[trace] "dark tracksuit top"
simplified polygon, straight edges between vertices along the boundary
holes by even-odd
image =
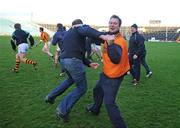
[[[143,36],[141,35],[137,32],[133,33],[132,34],[129,41],[129,47],[128,51],[131,56],[132,54],[132,56],[136,54],[136,55],[140,56],[146,51],[145,48],[144,41],[145,41]]]
[[[56,33],[55,33],[53,37],[52,44],[53,45],[55,46],[57,43],[59,47],[62,51],[62,41],[64,37],[64,36],[66,33],[67,32],[63,29],[58,29]]]
[[[34,44],[34,40],[32,36],[30,35],[31,34],[21,29],[18,29],[14,31],[11,38],[11,45],[13,50],[16,50],[16,48],[19,44],[26,43],[28,44],[28,39],[30,42],[30,46],[33,46]]]
[[[131,67],[131,70],[130,70],[134,80],[135,78],[138,82],[140,79],[140,68],[141,58],[145,51],[144,39],[142,35],[141,35],[137,32],[134,33],[133,32],[131,38],[130,36],[129,45],[129,50],[128,48],[129,55],[129,59]],[[135,54],[139,57],[137,59],[133,59],[133,57]],[[132,66],[132,65],[134,65],[133,69]]]
[[[98,38],[102,33],[94,29],[87,25],[82,25],[82,26],[71,28],[68,30],[64,37],[62,41],[62,52],[60,56],[61,59],[68,58],[76,58],[82,60],[85,65],[89,66],[90,62],[90,61],[85,58],[85,47],[86,37],[89,37]]]

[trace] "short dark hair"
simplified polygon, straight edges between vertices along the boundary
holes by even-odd
[[[75,25],[79,24],[83,24],[82,20],[80,19],[76,19],[72,22],[72,26]]]
[[[119,23],[119,27],[120,25],[121,27],[122,21],[119,17],[120,16],[114,15],[113,15],[109,18],[112,19],[113,18],[118,19]]]
[[[60,23],[58,23],[57,26],[58,29],[63,29],[63,25]]]
[[[136,24],[132,24],[134,25],[130,26],[136,29],[138,29],[138,26]]]
[[[17,29],[21,29],[21,24],[20,23],[16,23],[15,25],[14,23],[14,28]]]
[[[44,28],[42,27],[39,28],[40,31],[44,31]]]
[[[67,31],[66,30],[66,27],[64,26],[63,25],[63,30]]]

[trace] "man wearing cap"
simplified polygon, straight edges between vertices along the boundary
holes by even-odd
[[[152,73],[147,64],[145,61],[146,50],[145,47],[144,41],[145,41],[144,37],[140,34],[139,34],[138,30],[138,26],[135,24],[134,23],[131,27],[131,30],[132,34],[129,41],[129,48],[128,53],[129,51],[129,57],[131,68],[131,70],[130,71],[133,77],[133,85],[137,85],[139,83],[140,79],[140,68],[141,62],[144,67],[145,67],[147,74],[146,76],[148,77],[153,74]]]

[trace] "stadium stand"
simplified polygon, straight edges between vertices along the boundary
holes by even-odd
[[[177,37],[178,39],[179,33],[177,30],[180,28],[178,27],[146,27],[145,30],[147,31],[143,32],[142,33],[146,40],[150,40],[154,39],[152,40],[165,41],[176,41]]]
[[[14,30],[14,24],[16,23],[20,23],[22,25],[22,29],[27,31],[28,32],[32,33],[30,34],[34,36],[39,36],[40,32],[39,31],[39,27],[43,27],[33,22],[23,21],[24,22],[20,21],[12,20],[8,19],[0,18],[0,35],[11,35]],[[47,29],[45,29],[50,35],[51,37],[54,33],[54,32]]]
[[[177,41],[177,40],[180,35],[180,28],[179,26],[173,27],[168,26],[168,27],[158,25],[160,26],[139,26],[139,32],[144,36],[145,40],[149,41],[153,40],[154,41]],[[22,24],[22,28],[25,30],[26,30],[35,36],[39,36],[39,27],[44,27],[45,29],[50,35],[52,38],[52,36],[56,30],[56,24],[46,24],[30,22],[30,21],[28,22],[19,22]],[[18,21],[13,20],[0,18],[0,35],[10,35],[14,30],[13,25]],[[122,26],[120,31],[127,40],[130,36],[131,35],[130,30],[130,26]],[[105,26],[96,26],[94,25],[93,27],[98,30],[103,31],[107,31],[109,27]],[[65,25],[67,29],[71,27],[70,25]]]

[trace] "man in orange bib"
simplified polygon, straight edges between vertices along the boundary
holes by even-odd
[[[118,16],[114,15],[110,17],[109,26],[109,30],[108,34],[113,35],[112,40],[108,41],[105,41],[104,44],[102,53],[103,59],[103,70],[101,74],[98,82],[93,90],[93,93],[94,103],[87,106],[86,109],[89,112],[95,115],[98,115],[103,101],[104,99],[105,106],[108,113],[108,115],[111,121],[115,128],[127,128],[127,127],[121,116],[120,111],[116,103],[115,102],[118,91],[119,88],[124,77],[129,70],[130,68],[128,57],[128,48],[127,44],[125,40],[122,36],[119,31],[121,24],[121,20]]]

